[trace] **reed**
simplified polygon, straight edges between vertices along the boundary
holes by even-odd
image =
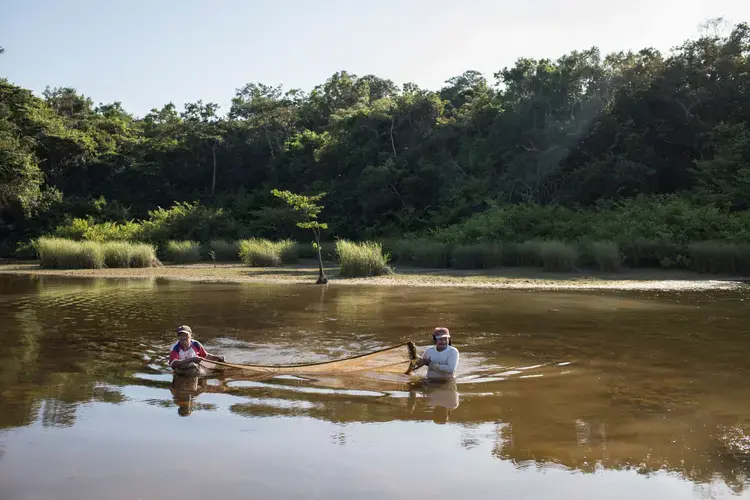
[[[392,269],[387,265],[389,256],[383,252],[381,243],[368,241],[359,243],[352,242],[345,240],[340,240],[336,242],[336,250],[340,267],[340,276],[345,277],[359,277],[376,276],[392,274]]]
[[[179,264],[186,264],[198,262],[201,260],[200,244],[198,242],[186,240],[180,241],[171,240],[167,242],[165,249],[166,259],[169,261]]]
[[[219,262],[226,262],[239,261],[239,247],[236,242],[223,240],[211,240],[205,247],[204,254],[208,256],[209,252],[213,252],[215,260]]]
[[[587,246],[587,250],[600,271],[607,272],[619,271],[621,269],[622,259],[619,247],[616,242],[608,241],[596,241]]]
[[[453,248],[451,254],[451,259],[452,267],[459,269],[486,269],[502,267],[503,263],[503,245],[495,243],[476,243],[478,244],[460,245]]]
[[[537,242],[537,249],[541,258],[542,266],[545,271],[556,272],[563,272],[575,269],[575,264],[579,254],[577,247],[573,245],[560,241],[554,240],[550,241]]]
[[[239,255],[242,262],[246,265],[253,267],[275,267],[284,264],[292,263],[297,261],[299,257],[298,245],[291,240],[272,241],[258,238],[253,238],[239,241]]]
[[[40,265],[45,268],[60,269],[96,269],[105,268],[151,267],[156,260],[155,252],[152,246],[144,244],[115,241],[104,243],[89,241],[76,241],[68,239],[52,237],[42,237],[36,242],[39,253]]]
[[[689,245],[687,252],[691,262],[691,266],[695,271],[703,273],[726,274],[743,274],[750,273],[750,245],[746,244],[740,244],[718,241],[707,241],[705,242],[696,242]]]
[[[104,267],[104,255],[100,244],[93,242],[80,242],[67,239],[50,237],[43,237],[38,240],[38,249],[41,266],[45,268],[60,269],[98,269]]]
[[[388,240],[384,243],[385,250],[393,257],[393,262],[398,264],[417,267],[432,268],[446,268],[450,267],[451,255],[451,247],[446,244],[425,238],[412,239]]]

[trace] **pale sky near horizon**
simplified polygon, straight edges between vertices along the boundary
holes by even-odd
[[[225,113],[236,89],[251,81],[308,91],[341,69],[359,75],[372,74],[401,84],[412,81],[421,87],[438,90],[447,79],[474,68],[494,82],[493,74],[521,57],[556,58],[569,51],[597,46],[604,54],[619,50],[636,50],[649,46],[665,51],[698,34],[698,25],[707,19],[723,16],[729,23],[750,22],[750,0],[634,0],[628,3],[587,0],[528,0],[524,2],[501,0],[381,0],[377,2],[334,0],[305,1],[201,0],[134,0],[123,2],[84,0],[30,0],[9,2],[0,8],[0,43],[7,51],[0,58],[0,76],[40,94],[46,86],[72,86],[98,104],[121,101],[126,110],[140,116],[171,101],[179,106],[198,99],[219,104]]]

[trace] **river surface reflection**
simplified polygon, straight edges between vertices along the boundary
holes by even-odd
[[[750,318],[748,290],[697,292],[543,292],[399,287],[208,284],[151,280],[116,280],[2,276],[0,285],[0,499],[83,498],[452,498],[473,495],[483,498],[749,498],[747,473],[750,468]],[[433,326],[449,326],[462,357],[456,383],[429,385],[409,377],[302,376],[250,377],[231,374],[206,377],[173,377],[165,365],[174,327],[186,322],[208,349],[238,363],[290,363],[323,361],[362,353],[410,340],[425,349]]]

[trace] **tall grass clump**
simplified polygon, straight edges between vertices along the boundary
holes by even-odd
[[[223,240],[211,240],[205,247],[205,255],[208,256],[209,252],[213,252],[214,259],[220,262],[239,261],[239,245],[235,242]]]
[[[200,245],[197,241],[188,241],[190,240],[180,241],[171,240],[167,242],[165,249],[166,259],[178,264],[183,264],[199,262],[201,259]]]
[[[278,241],[273,243],[278,247],[281,260],[283,264],[289,264],[297,262],[299,259],[299,245],[295,242],[289,239]]]
[[[81,242],[60,238],[43,237],[38,240],[38,249],[41,266],[46,268],[61,269],[98,269],[104,267],[104,253],[101,244],[94,242]]]
[[[625,264],[630,267],[647,268],[658,268],[687,267],[687,251],[682,245],[662,239],[656,239],[636,238],[632,240],[622,241],[619,244]]]
[[[573,245],[560,241],[546,241],[538,243],[538,249],[542,262],[542,266],[545,271],[557,272],[561,272],[573,270],[579,254],[577,247]]]
[[[273,267],[288,263],[297,262],[299,254],[298,245],[291,240],[283,240],[275,242],[268,240],[256,238],[253,238],[239,241],[239,255],[242,262],[246,265],[253,267]]]
[[[126,268],[130,267],[131,247],[130,243],[119,241],[111,241],[101,245],[103,253],[105,267],[110,268]]]
[[[426,239],[419,239],[413,241],[413,246],[411,250],[412,262],[416,266],[428,268],[446,268],[450,266],[451,245],[435,241],[431,241]]]
[[[125,241],[110,241],[112,242],[101,243],[105,267],[110,268],[134,268],[151,267],[156,260],[156,256],[154,247],[148,244],[124,242]]]
[[[543,267],[542,248],[545,242],[536,240],[529,240],[514,246],[513,251],[517,265],[522,266],[539,267]]]
[[[467,245],[459,245],[453,248],[451,255],[451,259],[452,267],[459,269],[487,269],[499,267],[503,266],[503,249],[501,245],[496,243],[478,243]]]
[[[155,264],[161,266],[157,259],[155,247],[153,245],[141,243],[130,243],[130,267],[135,268],[151,267]]]
[[[718,241],[706,241],[689,244],[687,252],[691,262],[691,267],[695,270],[702,273],[729,274],[750,273],[750,245],[746,244],[740,244]]]
[[[600,271],[605,272],[612,272],[621,270],[622,259],[620,253],[619,245],[615,242],[609,241],[595,241],[585,246],[585,252],[589,255]]]
[[[386,241],[384,246],[393,258],[393,262],[403,265],[428,268],[446,268],[450,267],[451,255],[451,246],[445,243],[425,238],[419,238],[415,239],[390,240]]]
[[[355,277],[378,276],[392,273],[393,271],[387,264],[389,256],[384,254],[381,243],[375,242],[367,242],[357,243],[344,240],[340,240],[336,242],[336,250],[340,266],[340,276],[345,277]]]
[[[398,264],[408,265],[412,263],[412,252],[414,245],[414,241],[406,239],[387,239],[382,242],[382,246],[385,252],[389,253],[391,257],[391,261]]]

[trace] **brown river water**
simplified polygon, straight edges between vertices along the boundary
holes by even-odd
[[[0,276],[0,500],[51,499],[321,498],[394,499],[591,499],[750,498],[750,289],[692,292],[476,290],[453,288],[233,284]],[[462,357],[456,383],[428,388],[415,381],[285,376],[256,380],[225,375],[201,378],[172,377],[165,363],[176,325],[188,323],[207,349],[237,363],[289,363],[323,361],[362,353],[410,340],[425,349],[433,326],[449,326]]]

